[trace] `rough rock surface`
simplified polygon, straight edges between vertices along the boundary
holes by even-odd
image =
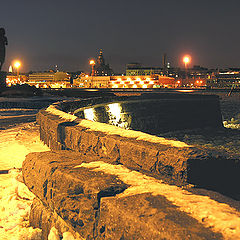
[[[189,183],[210,189],[221,191],[225,193],[231,192],[235,187],[236,183],[240,181],[240,177],[237,173],[240,168],[240,162],[235,159],[216,151],[211,151],[204,149],[199,149],[195,147],[177,147],[130,138],[112,134],[111,135],[100,131],[94,131],[79,125],[77,121],[69,122],[42,109],[37,116],[37,120],[40,125],[40,137],[51,149],[56,150],[67,149],[83,153],[89,155],[93,154],[108,159],[109,162],[122,164],[127,167],[151,173],[157,177],[161,176],[178,185],[183,185]],[[219,182],[223,183],[219,188]],[[223,181],[222,175],[225,176]],[[240,196],[237,192],[236,196]]]
[[[96,158],[68,151],[64,151],[62,152],[52,152],[32,153],[27,156],[22,168],[25,183],[28,187],[51,211],[55,212],[65,221],[72,226],[77,232],[81,232],[81,236],[85,238],[93,239],[95,228],[95,221],[97,212],[99,208],[99,201],[102,196],[112,196],[123,191],[128,187],[114,176],[95,172],[85,169],[76,169],[73,167],[80,164],[83,162],[96,161]],[[35,221],[33,218],[31,221]]]
[[[129,186],[117,178],[117,176],[100,172],[96,172],[83,167],[75,167],[85,162],[97,161],[99,157],[87,155],[69,151],[58,151],[56,152],[50,152],[32,153],[27,156],[23,164],[23,172],[24,182],[28,187],[37,197],[32,207],[30,221],[33,226],[43,228],[44,238],[45,240],[53,224],[61,234],[65,231],[71,231],[77,238],[92,239],[156,239],[222,239],[221,234],[215,233],[210,230],[185,213],[180,210],[162,196],[153,196],[149,193],[123,197],[119,198],[118,195],[126,190]],[[101,157],[101,161],[108,160]]]
[[[221,234],[216,234],[202,225],[172,204],[162,196],[153,196],[149,194],[139,194],[122,198],[103,198],[101,202],[100,215],[98,226],[99,233],[97,239],[147,239],[151,240],[160,239],[176,239],[174,240],[191,239],[197,240],[204,239],[218,240],[223,239]]]

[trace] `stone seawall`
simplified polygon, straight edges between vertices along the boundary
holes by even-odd
[[[24,180],[29,189],[36,195],[31,211],[30,220],[30,224],[34,227],[40,227],[43,231],[43,239],[47,239],[50,229],[54,226],[62,237],[64,232],[71,232],[75,239],[96,239],[117,240],[124,239],[128,240],[137,239],[141,240],[146,239],[152,240],[159,239],[174,239],[178,240],[187,239],[214,239],[219,240],[224,239],[222,233],[217,229],[209,228],[208,221],[203,222],[202,218],[207,216],[200,214],[200,219],[197,219],[186,211],[181,210],[172,202],[174,198],[181,200],[181,194],[186,198],[184,201],[188,209],[191,209],[191,199],[199,198],[199,204],[206,198],[203,196],[198,196],[175,187],[163,184],[163,182],[139,173],[135,171],[131,171],[121,165],[113,165],[106,163],[108,159],[92,156],[70,151],[55,151],[53,152],[31,153],[27,157],[23,164],[23,172]],[[222,205],[212,201],[208,202],[217,209]],[[226,209],[229,213],[235,214],[234,210]],[[101,171],[96,171],[98,167],[102,167]],[[229,224],[229,226],[236,228],[233,224]]]
[[[218,228],[214,229],[209,228],[211,225],[187,211],[179,210],[174,203],[163,194],[167,185],[157,185],[164,182],[176,185],[173,191],[181,191],[177,186],[189,188],[190,184],[216,190],[228,190],[233,186],[232,182],[239,182],[239,162],[229,156],[215,152],[190,146],[182,142],[171,140],[132,130],[127,130],[105,124],[78,118],[62,111],[68,109],[68,102],[51,105],[48,109],[41,109],[37,115],[37,121],[40,126],[40,138],[54,151],[43,153],[35,153],[28,155],[23,165],[23,174],[25,183],[36,196],[31,212],[31,225],[43,228],[43,239],[47,239],[51,227],[55,226],[61,234],[66,231],[72,232],[76,239],[226,239],[223,231]],[[219,109],[213,109],[212,114],[216,113],[215,119],[219,119]],[[143,189],[142,184],[147,178],[148,182]],[[156,186],[150,187],[153,181],[157,181]],[[153,194],[155,190],[162,187],[160,192]],[[133,185],[138,189],[131,193]],[[102,170],[96,172],[94,169],[102,167]],[[185,195],[192,195],[188,191]],[[123,172],[128,172],[123,177]],[[222,126],[217,122],[218,127]],[[107,171],[112,168],[111,172]]]
[[[87,154],[94,154],[100,157],[107,158],[109,163],[122,164],[127,167],[138,170],[145,171],[156,176],[163,177],[173,183],[181,186],[190,183],[205,187],[210,187],[214,190],[221,179],[226,167],[232,166],[233,170],[236,168],[235,159],[232,159],[228,156],[204,149],[198,149],[178,141],[174,141],[136,131],[122,129],[117,127],[108,125],[103,123],[98,123],[86,120],[80,119],[68,114],[65,118],[61,116],[61,111],[52,113],[50,110],[42,109],[37,115],[37,121],[40,126],[40,138],[53,150],[71,150]],[[216,170],[215,164],[216,160],[221,167]],[[201,172],[205,172],[204,176]]]
[[[175,141],[168,141],[164,139],[155,137],[150,135],[146,135],[139,133],[139,136],[134,137],[134,132],[131,138],[131,131],[127,130],[121,129],[122,132],[128,131],[129,133],[128,137],[120,136],[116,133],[114,133],[114,126],[111,134],[101,131],[92,130],[91,128],[82,126],[81,123],[82,120],[72,122],[58,117],[45,110],[40,110],[37,116],[37,121],[40,126],[40,137],[52,150],[72,150],[86,154],[96,154],[97,156],[106,158],[109,162],[113,163],[122,164],[133,169],[144,170],[154,174],[160,174],[166,177],[168,177],[177,184],[181,185],[184,184],[191,179],[191,171],[194,171],[194,164],[200,161],[210,161],[214,158],[218,158],[213,156],[209,157],[207,151],[200,150],[182,143]],[[102,126],[106,124],[94,123],[87,121],[94,126],[103,127],[108,129],[111,126]],[[154,142],[155,139],[159,141]],[[180,147],[177,146],[178,142]]]

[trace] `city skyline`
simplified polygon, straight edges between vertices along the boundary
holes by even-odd
[[[173,66],[183,67],[182,59],[183,55],[188,54],[192,56],[191,66],[196,65],[211,68],[240,67],[240,57],[238,53],[240,49],[239,41],[240,34],[237,30],[239,20],[238,9],[240,3],[236,1],[223,2],[214,0],[210,2],[204,1],[199,2],[185,1],[177,1],[171,0],[167,2],[157,1],[114,1],[78,1],[72,0],[67,2],[63,1],[50,1],[33,2],[28,0],[20,1],[14,1],[1,3],[1,13],[0,17],[1,27],[5,28],[9,43],[7,50],[6,61],[3,68],[6,71],[13,60],[18,59],[22,62],[21,71],[26,72],[33,70],[39,71],[54,68],[57,64],[61,70],[74,71],[81,70],[90,71],[89,59],[97,57],[99,50],[103,48],[105,60],[115,72],[123,72],[127,63],[132,62],[140,62],[143,66],[162,67],[162,55],[167,52],[167,61]]]

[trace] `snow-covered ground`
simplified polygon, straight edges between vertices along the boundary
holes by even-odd
[[[54,101],[63,100],[63,98],[57,97],[47,97],[43,98],[39,97],[27,98],[4,98],[0,97],[0,240],[41,240],[41,229],[34,229],[29,226],[29,218],[30,208],[34,196],[28,189],[23,182],[21,168],[26,155],[31,152],[49,151],[50,149],[40,141],[39,134],[39,129],[35,122],[36,114],[40,108]],[[49,239],[52,240],[58,240],[59,236],[56,229],[52,229]],[[64,239],[67,240],[75,240],[70,233],[64,233]]]
[[[35,123],[24,123],[16,127],[4,130],[0,130],[0,171],[11,169],[8,174],[0,174],[0,235],[2,240],[24,239],[28,240],[33,239],[41,239],[41,229],[34,229],[29,226],[28,218],[31,204],[34,197],[22,181],[21,170],[22,163],[28,153],[38,151],[47,151],[50,149],[40,141],[38,132]]]
[[[20,108],[0,108],[0,200],[0,239],[5,240],[17,239],[36,240],[41,239],[41,230],[30,227],[28,220],[30,207],[34,196],[22,182],[21,169],[22,162],[27,154],[31,152],[47,151],[50,149],[40,141],[38,127],[35,122],[28,122],[29,118],[35,116],[37,109]],[[226,239],[240,239],[240,218],[239,211],[240,209],[238,201],[232,201],[232,204],[228,204],[224,205],[212,199],[207,198],[201,198],[201,201],[205,199],[207,202],[201,203],[204,208],[211,212],[210,226],[222,230],[225,235]],[[182,139],[188,144],[193,144],[206,145],[207,147],[222,146],[232,150],[236,153],[240,153],[240,138],[238,133],[223,137],[208,139],[204,136],[185,132]],[[240,129],[240,115],[239,102],[232,104],[224,103],[227,110],[224,114],[224,125],[231,128]],[[167,191],[168,198],[174,202],[177,201],[176,205],[184,209],[187,201],[181,201],[181,193],[178,188],[175,193],[179,192],[176,198]],[[195,210],[197,205],[195,203],[200,200],[194,197],[199,195],[192,195],[192,205],[187,204],[187,209],[192,215],[196,215]],[[57,231],[54,227],[49,234],[49,240],[59,239]],[[211,219],[218,219],[220,216],[227,217],[214,226]],[[72,240],[74,239],[70,233],[64,233],[63,240]],[[166,189],[166,185],[161,185],[161,182],[156,182],[157,185],[152,187],[162,187]],[[15,119],[21,115],[20,123],[16,123]],[[7,124],[1,126],[1,121],[7,120]],[[133,186],[138,187],[137,183],[133,183]],[[225,212],[230,215],[224,216]],[[149,177],[144,177],[144,181]],[[154,180],[150,179],[151,183]],[[8,173],[5,172],[10,169]],[[148,189],[148,191],[155,191]]]

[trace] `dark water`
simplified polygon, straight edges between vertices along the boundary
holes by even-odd
[[[143,99],[123,101],[119,101],[108,103],[94,105],[90,107],[81,108],[74,111],[74,115],[79,117],[98,122],[106,123],[127,129],[131,129],[153,134],[184,129],[189,129],[209,127],[217,128],[218,127],[222,127],[222,122],[220,110],[218,102],[215,98],[205,98],[207,97],[199,98],[191,96],[187,98],[181,98]]]
[[[240,101],[236,100],[221,100],[220,103],[221,110],[223,118],[223,120],[231,120],[233,118],[239,118],[240,121]]]

